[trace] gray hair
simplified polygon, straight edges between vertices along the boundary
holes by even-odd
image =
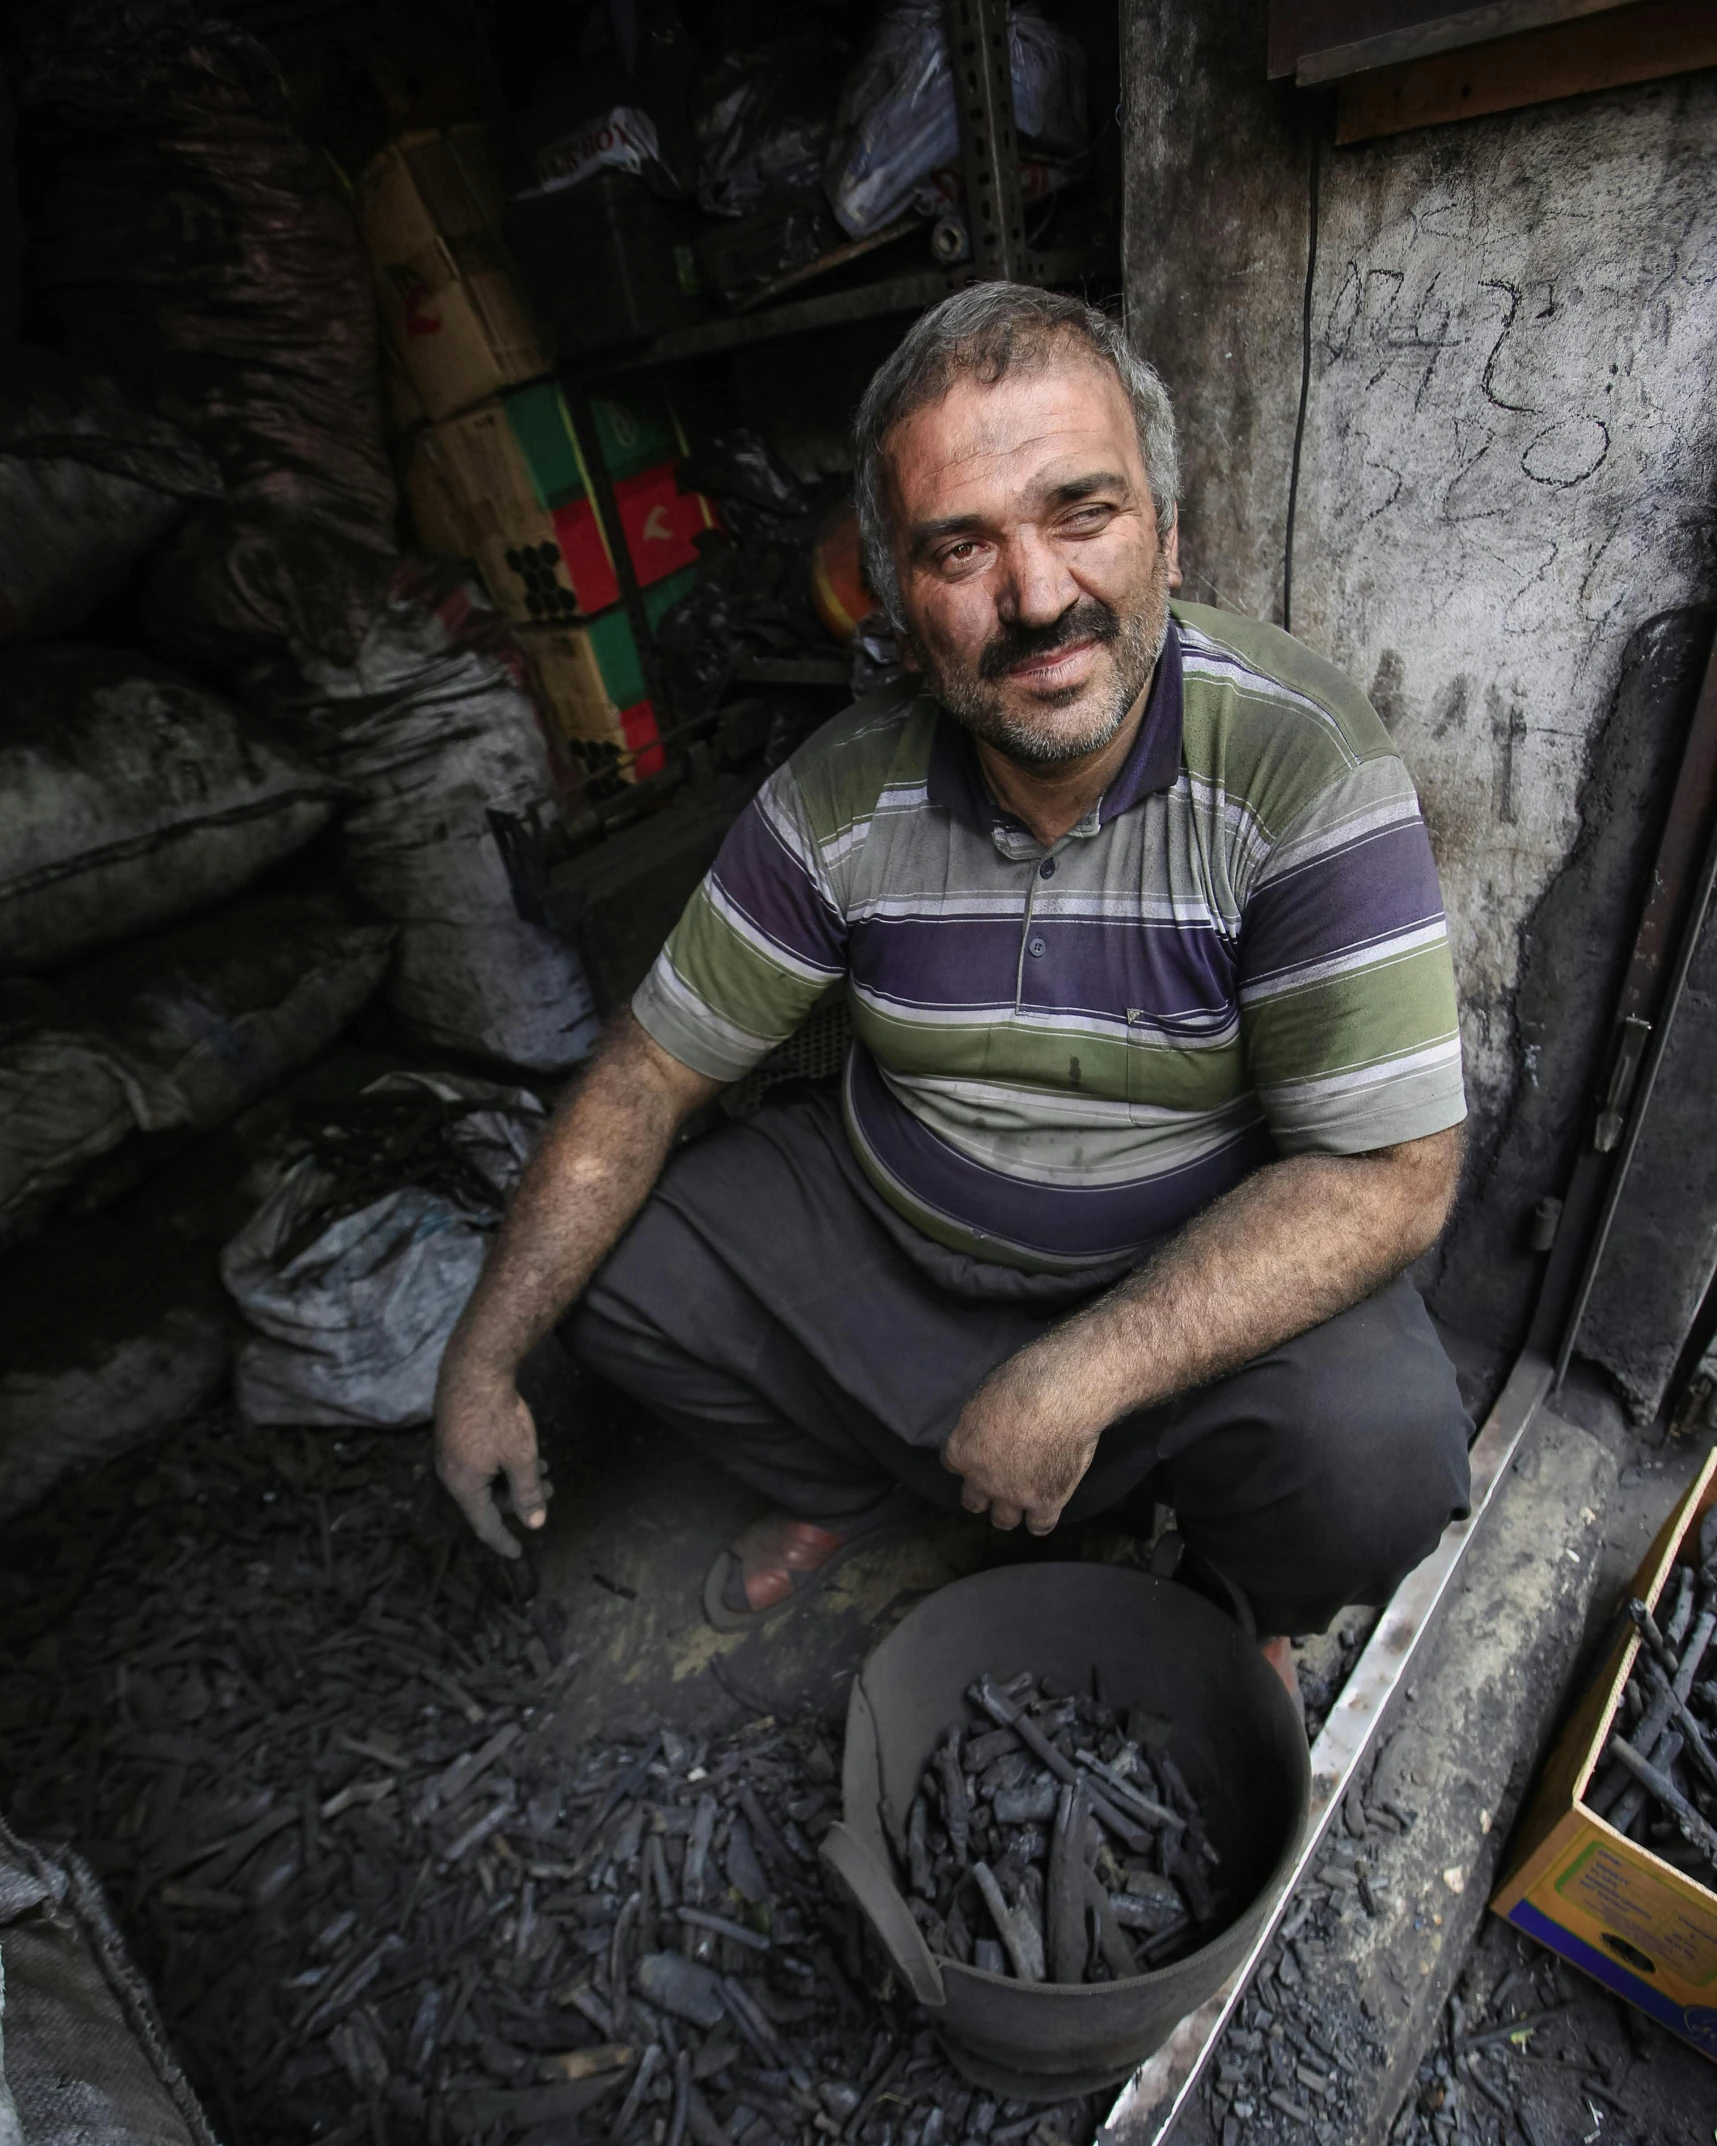
[[[1151,488],[1159,532],[1166,532],[1174,518],[1180,483],[1175,418],[1166,387],[1155,369],[1132,350],[1119,323],[1077,297],[1026,285],[987,281],[952,294],[922,316],[872,378],[855,416],[855,498],[865,570],[871,586],[897,630],[904,626],[887,503],[884,444],[889,433],[915,411],[941,399],[961,373],[993,385],[1014,369],[1039,370],[1068,348],[1112,365],[1132,406],[1141,456]]]

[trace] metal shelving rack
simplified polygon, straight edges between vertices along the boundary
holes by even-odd
[[[1114,248],[1082,247],[1035,251],[1026,242],[1007,30],[1007,0],[945,0],[970,245],[969,258],[951,267],[920,270],[665,332],[643,343],[566,360],[558,370],[578,423],[588,423],[588,394],[599,382],[622,374],[729,353],[768,341],[888,316],[916,314],[953,292],[982,281],[1007,280],[1054,286],[1117,274],[1118,258]],[[638,643],[646,683],[657,709],[666,709],[654,639],[609,484],[599,475],[593,500],[613,557],[623,607]],[[630,795],[595,808],[605,822],[635,818],[651,794],[673,788],[685,777],[690,736],[671,727],[661,733],[668,763],[664,773],[629,787]]]

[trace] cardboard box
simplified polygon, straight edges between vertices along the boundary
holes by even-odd
[[[501,235],[502,195],[485,127],[469,124],[405,135],[380,152],[363,173],[357,189],[360,221],[377,278],[384,329],[430,419],[438,421],[548,370],[550,363],[533,317],[519,290]]]
[[[583,626],[532,626],[521,635],[536,670],[544,699],[558,730],[593,781],[607,776],[634,782],[661,773],[667,765],[657,713],[649,693],[637,645],[624,611],[615,609]],[[687,571],[657,584],[644,598],[651,625],[695,583],[695,575]]]
[[[405,484],[426,543],[429,526],[446,529],[446,502],[452,500],[461,531],[460,551],[476,561],[497,608],[520,622],[549,622],[600,613],[619,603],[620,590],[612,557],[591,497],[591,458],[599,454],[609,473],[637,580],[646,591],[697,562],[696,538],[716,521],[708,500],[677,491],[673,471],[684,450],[671,414],[660,398],[594,398],[591,441],[579,440],[559,387],[552,380],[521,389],[429,429],[418,438]]]
[[[1633,1670],[1641,1640],[1630,1626],[1588,1691],[1548,1761],[1523,1822],[1513,1865],[1492,1901],[1493,1910],[1712,2057],[1717,2057],[1717,1893],[1617,1831],[1582,1801],[1600,1767],[1625,1685]],[[1715,1451],[1660,1534],[1635,1578],[1634,1593],[1656,1611],[1675,1564],[1696,1563],[1699,1522],[1717,1503],[1717,1456]]]

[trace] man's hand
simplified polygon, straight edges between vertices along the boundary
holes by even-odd
[[[534,1419],[516,1389],[516,1370],[585,1284],[643,1204],[686,1118],[722,1085],[678,1063],[627,1013],[613,1022],[583,1080],[556,1115],[527,1168],[478,1283],[450,1338],[440,1369],[436,1406],[436,1471],[483,1541],[504,1556],[518,1557],[521,1545],[504,1524],[488,1488],[498,1473],[507,1476],[513,1510],[530,1530],[543,1526],[548,1485],[539,1464]]]
[[[1091,1463],[1103,1424],[1092,1427],[1070,1409],[1053,1365],[1053,1350],[1038,1342],[1002,1364],[973,1392],[943,1450],[943,1466],[963,1478],[961,1500],[968,1512],[988,1513],[994,1527],[1013,1530],[1023,1519],[1030,1533],[1045,1535],[1052,1530]]]
[[[972,1395],[943,1451],[944,1465],[963,1478],[962,1503],[999,1527],[1051,1531],[1094,1457],[1101,1432],[1111,1423],[1217,1378],[1346,1309],[1393,1278],[1435,1241],[1453,1198],[1462,1156],[1462,1133],[1457,1128],[1354,1157],[1309,1154],[1268,1164],[1193,1219],[1150,1264],[1033,1341],[990,1374]]]
[[[540,1529],[546,1520],[546,1500],[553,1490],[540,1463],[534,1419],[511,1379],[495,1378],[487,1381],[465,1380],[440,1396],[436,1421],[436,1469],[440,1480],[457,1502],[484,1544],[513,1560],[521,1554],[520,1544],[506,1526],[489,1487],[498,1474],[506,1476],[512,1510],[528,1529]]]

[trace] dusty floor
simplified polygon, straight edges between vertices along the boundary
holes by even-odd
[[[516,2087],[547,2045],[593,2041],[596,2031],[548,2005],[567,1968],[537,1931],[505,1829],[447,1866],[400,1818],[426,1766],[444,1766],[509,1731],[516,1807],[570,1825],[594,1753],[668,1734],[684,1770],[766,1715],[837,1751],[848,1680],[867,1651],[923,1593],[994,1558],[1045,1553],[972,1522],[938,1520],[845,1568],[816,1601],[761,1636],[720,1637],[702,1622],[697,1587],[713,1553],[756,1508],[749,1494],[598,1389],[574,1390],[556,1375],[538,1395],[557,1491],[550,1529],[513,1568],[477,1550],[431,1479],[423,1435],[241,1434],[218,1415],[158,1447],[75,1478],[0,1537],[0,1655],[19,1667],[0,1690],[0,1799],[21,1830],[77,1839],[96,1863],[228,2146],[474,2135],[433,2125],[435,2070],[419,2030],[426,1987],[463,2019],[462,2076]],[[1717,2071],[1538,1955],[1500,2016],[1558,2002],[1557,2073],[1540,2070],[1550,2036],[1492,2062],[1530,2084],[1528,2131],[1499,2129],[1481,2088],[1448,2095],[1434,2055],[1398,2135],[1435,2146],[1523,2137],[1528,2145],[1717,2138]],[[1690,1466],[1687,1451],[1630,1437],[1599,1395],[1572,1400],[1629,1447],[1600,1593],[1613,1599]],[[1083,2146],[1101,2106],[1076,2121],[981,2105],[945,2086],[948,2137],[1033,2137],[1037,2146]],[[1511,1934],[1495,1926],[1473,1954],[1455,2037],[1488,2023]],[[1370,1620],[1352,1612],[1301,1657],[1313,1701],[1332,1695]],[[1054,1545],[1054,1553],[1139,1558],[1140,1543],[1110,1533]],[[930,2146],[933,2102],[902,2105],[898,2146]],[[945,2077],[921,2050],[909,2059],[924,2094]],[[396,1940],[373,1964],[358,1939],[365,1930]],[[886,2024],[910,2054],[911,2021]],[[583,2135],[609,2136],[593,2110]]]

